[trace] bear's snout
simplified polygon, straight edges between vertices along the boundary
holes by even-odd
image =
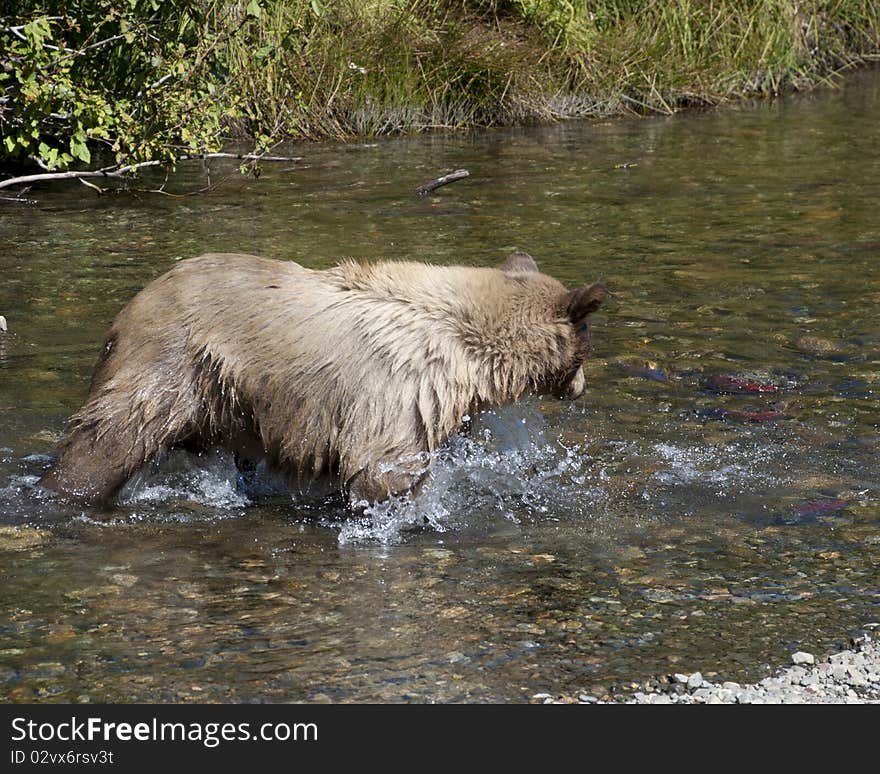
[[[583,394],[586,384],[585,378],[582,367],[579,367],[572,377],[562,385],[560,390],[556,393],[556,397],[563,400],[574,400],[578,398]]]

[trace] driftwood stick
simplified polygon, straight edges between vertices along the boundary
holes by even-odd
[[[469,171],[464,169],[459,169],[449,174],[430,181],[418,187],[416,190],[417,195],[423,196],[432,191],[440,187],[464,178],[469,177]]]
[[[84,180],[90,178],[123,178],[128,174],[142,168],[164,165],[192,160],[221,159],[232,159],[250,161],[302,161],[304,157],[276,156],[253,154],[239,154],[219,152],[195,155],[183,155],[171,162],[160,160],[151,160],[123,166],[111,166],[96,170],[90,170],[59,172],[49,172],[15,177],[0,181],[0,189],[16,185],[43,181],[73,179]]]
[[[100,195],[105,193],[105,189],[103,189],[96,185],[80,177],[78,181],[85,186],[90,188],[96,191]]]
[[[0,196],[0,201],[8,202],[30,206],[34,206],[38,204],[36,200],[23,197],[21,194],[17,196],[13,197]],[[26,191],[30,189],[25,189]]]

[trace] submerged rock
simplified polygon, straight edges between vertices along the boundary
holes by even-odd
[[[16,526],[0,525],[0,551],[13,551],[28,550],[41,546],[51,537],[51,533],[26,526]]]
[[[795,348],[805,354],[815,357],[822,358],[826,358],[844,355],[851,349],[848,345],[825,338],[809,335],[798,338],[794,343]]]

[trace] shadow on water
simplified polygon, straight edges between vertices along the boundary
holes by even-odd
[[[878,614],[880,409],[878,405],[880,200],[880,79],[875,71],[851,78],[843,88],[761,105],[651,119],[432,136],[347,146],[306,146],[302,168],[265,168],[262,178],[179,201],[126,194],[108,202],[66,187],[41,191],[38,210],[5,209],[0,224],[0,309],[10,329],[0,336],[0,697],[7,701],[526,701],[535,693],[621,693],[647,676],[700,669],[709,678],[752,679],[799,647],[825,650]],[[495,264],[514,246],[531,251],[545,270],[570,284],[602,278],[615,295],[596,320],[586,396],[572,404],[536,400],[479,417],[438,455],[431,479],[420,499],[347,518],[340,499],[318,489],[292,499],[265,474],[242,474],[222,452],[199,459],[180,451],[132,480],[112,509],[73,509],[36,494],[32,484],[49,463],[66,417],[79,406],[106,325],[133,293],[179,258],[210,250],[247,250],[324,268],[344,256],[419,258],[440,263]],[[447,169],[470,168],[472,177],[422,200],[413,196],[415,186]],[[202,170],[187,169],[178,180],[181,188],[200,182]]]

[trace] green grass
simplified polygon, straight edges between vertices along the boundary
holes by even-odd
[[[370,135],[448,127],[517,123],[628,112],[670,112],[688,105],[711,105],[735,98],[773,95],[828,82],[842,71],[877,58],[880,47],[880,4],[873,0],[801,1],[787,0],[600,0],[593,2],[554,0],[461,0],[457,2],[376,0],[372,2],[324,2],[316,15],[311,2],[272,3],[261,21],[263,41],[283,41],[294,19],[311,19],[277,48],[273,68],[254,72],[250,85],[254,115],[271,116],[266,125],[290,135],[308,137]]]

